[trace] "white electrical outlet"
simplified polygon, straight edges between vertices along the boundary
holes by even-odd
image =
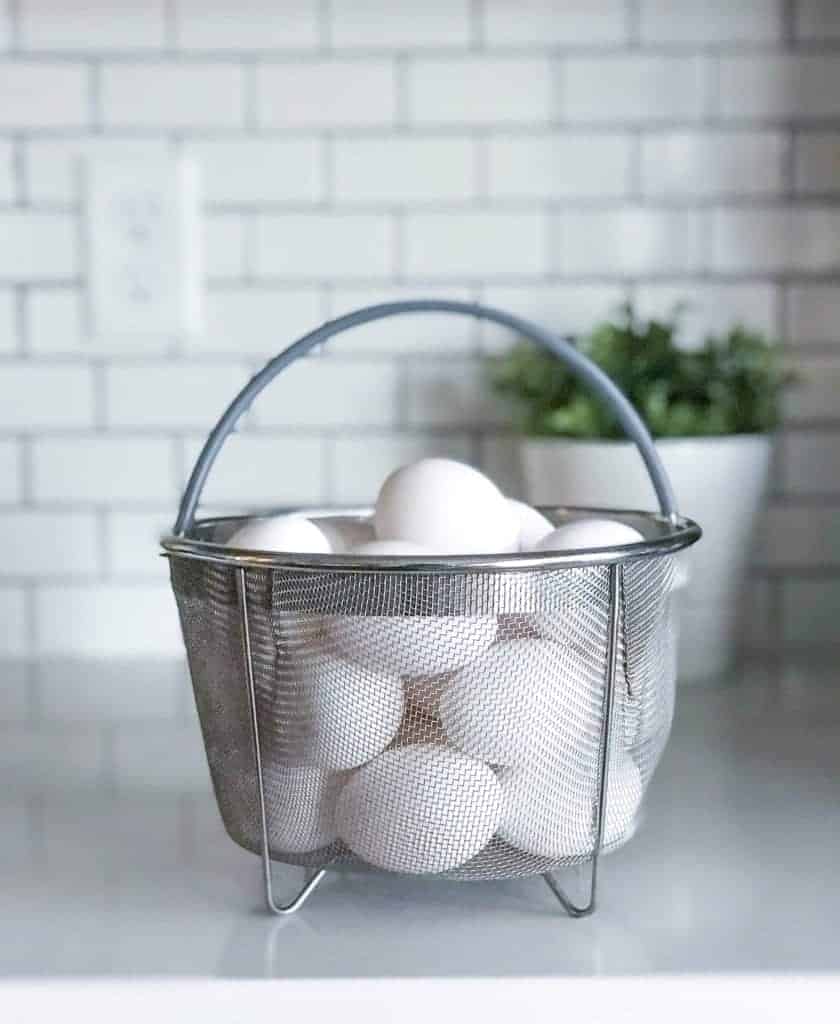
[[[160,158],[132,163],[93,159],[89,164],[87,214],[89,264],[89,310],[95,335],[150,335],[192,333],[201,330],[201,287],[198,168],[194,162],[183,158]]]

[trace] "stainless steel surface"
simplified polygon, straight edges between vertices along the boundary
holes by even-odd
[[[156,787],[153,779],[115,788],[81,780],[69,759],[74,748],[54,744],[49,778],[43,778],[43,752],[53,732],[32,733],[31,779],[21,764],[0,798],[0,975],[34,977],[77,976],[366,977],[495,977],[814,972],[840,970],[840,888],[836,861],[840,836],[840,691],[835,666],[785,666],[741,672],[721,688],[681,689],[671,740],[648,793],[645,818],[633,843],[603,861],[599,913],[576,923],[558,914],[554,899],[539,879],[463,884],[379,875],[328,874],[317,895],[292,919],[263,916],[258,861],[224,836],[209,788]],[[147,686],[162,668],[151,663],[134,676],[122,665],[117,680],[121,687]],[[302,869],[277,867],[276,886],[289,894],[301,886]],[[67,667],[56,663],[48,670],[64,682]]]
[[[585,903],[578,904],[571,900],[549,871],[544,876],[547,884],[569,916],[575,918],[588,917],[596,908],[598,868],[601,850],[604,844],[605,824],[608,807],[607,793],[609,784],[611,727],[614,719],[616,678],[617,674],[621,600],[621,569],[614,565],[609,568],[609,621],[599,757],[599,773],[597,799],[594,811],[595,842],[591,860],[589,893]]]
[[[214,787],[228,832],[241,846],[262,854],[268,907],[277,913],[289,912],[273,898],[269,858],[315,870],[362,867],[470,880],[528,876],[591,860],[602,848],[615,849],[631,838],[642,797],[667,738],[673,704],[673,563],[669,556],[632,558],[624,565],[513,571],[378,572],[221,566],[172,555],[172,575]],[[609,808],[605,810],[604,761],[615,761]],[[623,694],[613,703],[612,675],[620,666]],[[578,907],[563,896],[560,901],[571,913],[589,913],[595,902]],[[611,725],[615,743],[604,743]]]
[[[588,515],[605,515],[634,527],[642,533],[644,541],[598,549],[461,556],[401,556],[333,554],[301,554],[266,552],[231,547],[224,541],[250,519],[285,513],[289,509],[279,509],[274,513],[263,510],[259,514],[213,517],[197,520],[187,535],[167,535],[160,543],[169,556],[180,556],[233,567],[327,569],[338,572],[359,570],[392,572],[396,570],[419,573],[428,571],[461,573],[466,569],[491,571],[577,567],[595,564],[603,565],[624,562],[636,558],[674,553],[695,543],[701,536],[701,528],[690,519],[680,516],[669,517],[648,511],[557,506],[540,506],[539,510],[557,525]],[[351,519],[357,521],[368,521],[373,513],[370,508],[350,509],[300,509],[294,510],[314,519]]]

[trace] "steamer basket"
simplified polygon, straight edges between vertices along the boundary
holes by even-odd
[[[214,428],[191,475],[172,536],[164,538],[211,775],[224,826],[237,843],[262,856],[268,908],[281,915],[295,911],[330,869],[378,869],[466,881],[542,875],[572,916],[588,914],[595,906],[598,855],[623,845],[635,830],[642,798],[669,735],[674,703],[676,626],[673,603],[674,554],[700,538],[697,525],[677,515],[670,486],[644,424],[615,385],[568,342],[502,311],[465,303],[422,300],[371,307],[326,324],[286,349],[245,386]],[[608,515],[638,529],[643,541],[599,550],[460,557],[418,557],[280,554],[237,549],[225,543],[248,516],[194,520],[200,494],[221,445],[259,392],[294,359],[348,328],[396,314],[445,311],[495,321],[551,349],[608,403],[644,458],[660,502],[661,514],[609,509]],[[371,510],[305,510],[334,537],[370,531]],[[301,865],[312,872],[292,903],[280,905],[273,894],[271,860]],[[586,903],[572,904],[553,876],[557,869],[590,862],[590,889]],[[551,507],[542,511],[558,525],[595,511]]]

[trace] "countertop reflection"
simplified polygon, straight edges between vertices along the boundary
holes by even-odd
[[[836,879],[840,838],[840,694],[836,670],[785,668],[770,673],[754,669],[728,684],[680,691],[672,739],[649,793],[645,819],[636,838],[625,849],[603,860],[599,909],[592,919],[568,920],[540,878],[496,883],[457,883],[386,876],[337,874],[329,877],[293,919],[272,919],[263,912],[258,859],[236,847],[222,832],[208,787],[187,792],[14,786],[0,797],[0,976],[131,976],[316,977],[604,975],[689,972],[820,971],[840,968],[840,885]],[[276,866],[277,887],[292,892],[301,880],[298,869]]]

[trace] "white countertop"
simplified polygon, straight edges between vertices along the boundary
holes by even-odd
[[[0,834],[14,838],[22,812],[38,819],[27,855],[7,858],[0,897],[0,976],[24,979],[176,976],[242,978],[528,977],[833,971],[840,967],[840,694],[835,671],[755,673],[735,686],[681,690],[672,740],[650,791],[645,822],[628,847],[603,860],[599,910],[589,920],[569,920],[540,878],[499,883],[457,883],[372,875],[329,876],[296,917],[278,920],[263,913],[258,859],[236,847],[221,831],[209,791],[188,795],[91,789],[29,795],[24,810],[6,793],[0,803]],[[277,865],[275,878],[290,892],[299,884],[300,870]]]

